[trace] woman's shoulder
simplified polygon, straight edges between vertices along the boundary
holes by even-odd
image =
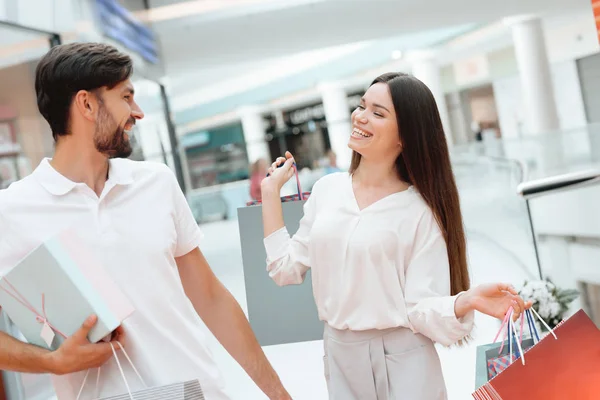
[[[349,178],[349,172],[336,172],[334,173],[328,174],[318,179],[313,186],[313,193],[316,191],[325,191],[334,190],[338,188],[342,184],[346,182]]]

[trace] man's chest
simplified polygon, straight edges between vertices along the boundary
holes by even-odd
[[[129,199],[126,203],[115,197],[110,201],[87,200],[66,198],[51,204],[38,205],[33,201],[29,201],[23,209],[14,209],[5,214],[9,221],[9,226],[4,230],[8,244],[1,249],[3,253],[0,257],[0,271],[10,268],[31,251],[45,241],[66,230],[72,231],[91,248],[108,264],[118,264],[114,268],[123,268],[123,264],[130,265],[135,260],[158,257],[172,257],[176,241],[175,220],[170,208],[157,202],[147,202]]]

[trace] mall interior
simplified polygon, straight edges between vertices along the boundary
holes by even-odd
[[[44,158],[52,157],[54,142],[48,125],[38,111],[34,86],[36,64],[51,47],[70,42],[105,42],[132,56],[135,67],[132,82],[145,118],[137,122],[132,159],[166,164],[172,169],[205,236],[201,249],[216,275],[241,304],[267,356],[294,399],[327,399],[324,376],[322,330],[312,299],[310,280],[295,288],[277,288],[268,279],[264,264],[250,262],[252,249],[244,248],[244,237],[263,234],[256,227],[244,226],[241,218],[254,195],[250,183],[260,161],[269,162],[289,151],[295,155],[302,191],[310,191],[315,182],[333,170],[348,170],[352,156],[347,144],[351,129],[350,116],[373,79],[383,72],[408,72],[424,82],[434,94],[442,119],[459,190],[467,238],[472,283],[503,281],[522,289],[526,283],[550,279],[556,291],[574,289],[578,295],[561,309],[561,319],[582,308],[600,327],[600,27],[600,0],[431,0],[123,0],[0,0],[0,190],[29,175]],[[470,399],[475,387],[477,345],[491,343],[501,321],[477,313],[471,343],[460,347],[437,346],[450,400]],[[209,332],[211,348],[234,399],[263,399],[267,398]],[[3,373],[4,399],[46,400],[56,398],[48,375]],[[263,304],[294,304],[295,310],[284,316],[281,307],[261,308]],[[2,330],[19,335],[9,318],[2,316]],[[282,195],[294,194],[298,187],[293,179],[283,188]]]

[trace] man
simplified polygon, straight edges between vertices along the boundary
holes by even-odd
[[[214,275],[198,247],[202,235],[171,171],[165,165],[132,161],[125,158],[131,154],[130,134],[136,122],[145,116],[134,100],[134,89],[129,79],[132,72],[132,60],[108,45],[87,43],[58,46],[50,50],[37,67],[35,84],[39,110],[50,125],[56,144],[54,158],[43,160],[33,173],[0,193],[0,274],[11,267],[39,244],[67,228],[72,228],[97,251],[97,256],[137,310],[116,334],[115,340],[121,340],[127,335],[125,349],[149,387],[199,378],[207,400],[227,399],[219,371],[205,342],[202,321],[270,399],[290,399],[257,342],[239,305]],[[95,321],[93,317],[57,351],[49,352],[0,335],[0,369],[28,372],[49,372],[55,374],[54,383],[59,399],[76,399],[87,369],[102,366],[97,390],[95,373],[87,381],[80,398],[87,399],[125,393],[126,389],[115,361],[107,362],[113,354],[109,343],[90,344],[85,337]],[[121,362],[132,391],[144,387],[126,362]]]

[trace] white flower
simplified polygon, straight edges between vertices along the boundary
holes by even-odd
[[[538,312],[541,317],[548,320],[551,315],[551,310],[548,302],[540,302],[539,304],[539,308]]]
[[[555,301],[552,301],[549,305],[550,310],[552,317],[556,318],[559,317],[560,311],[561,311],[561,307],[559,303]]]
[[[551,282],[543,280],[527,282],[519,291],[520,296],[526,301],[532,301],[536,310],[542,319],[544,319],[552,328],[563,319],[562,309],[569,304],[562,304],[556,296],[557,287]]]

